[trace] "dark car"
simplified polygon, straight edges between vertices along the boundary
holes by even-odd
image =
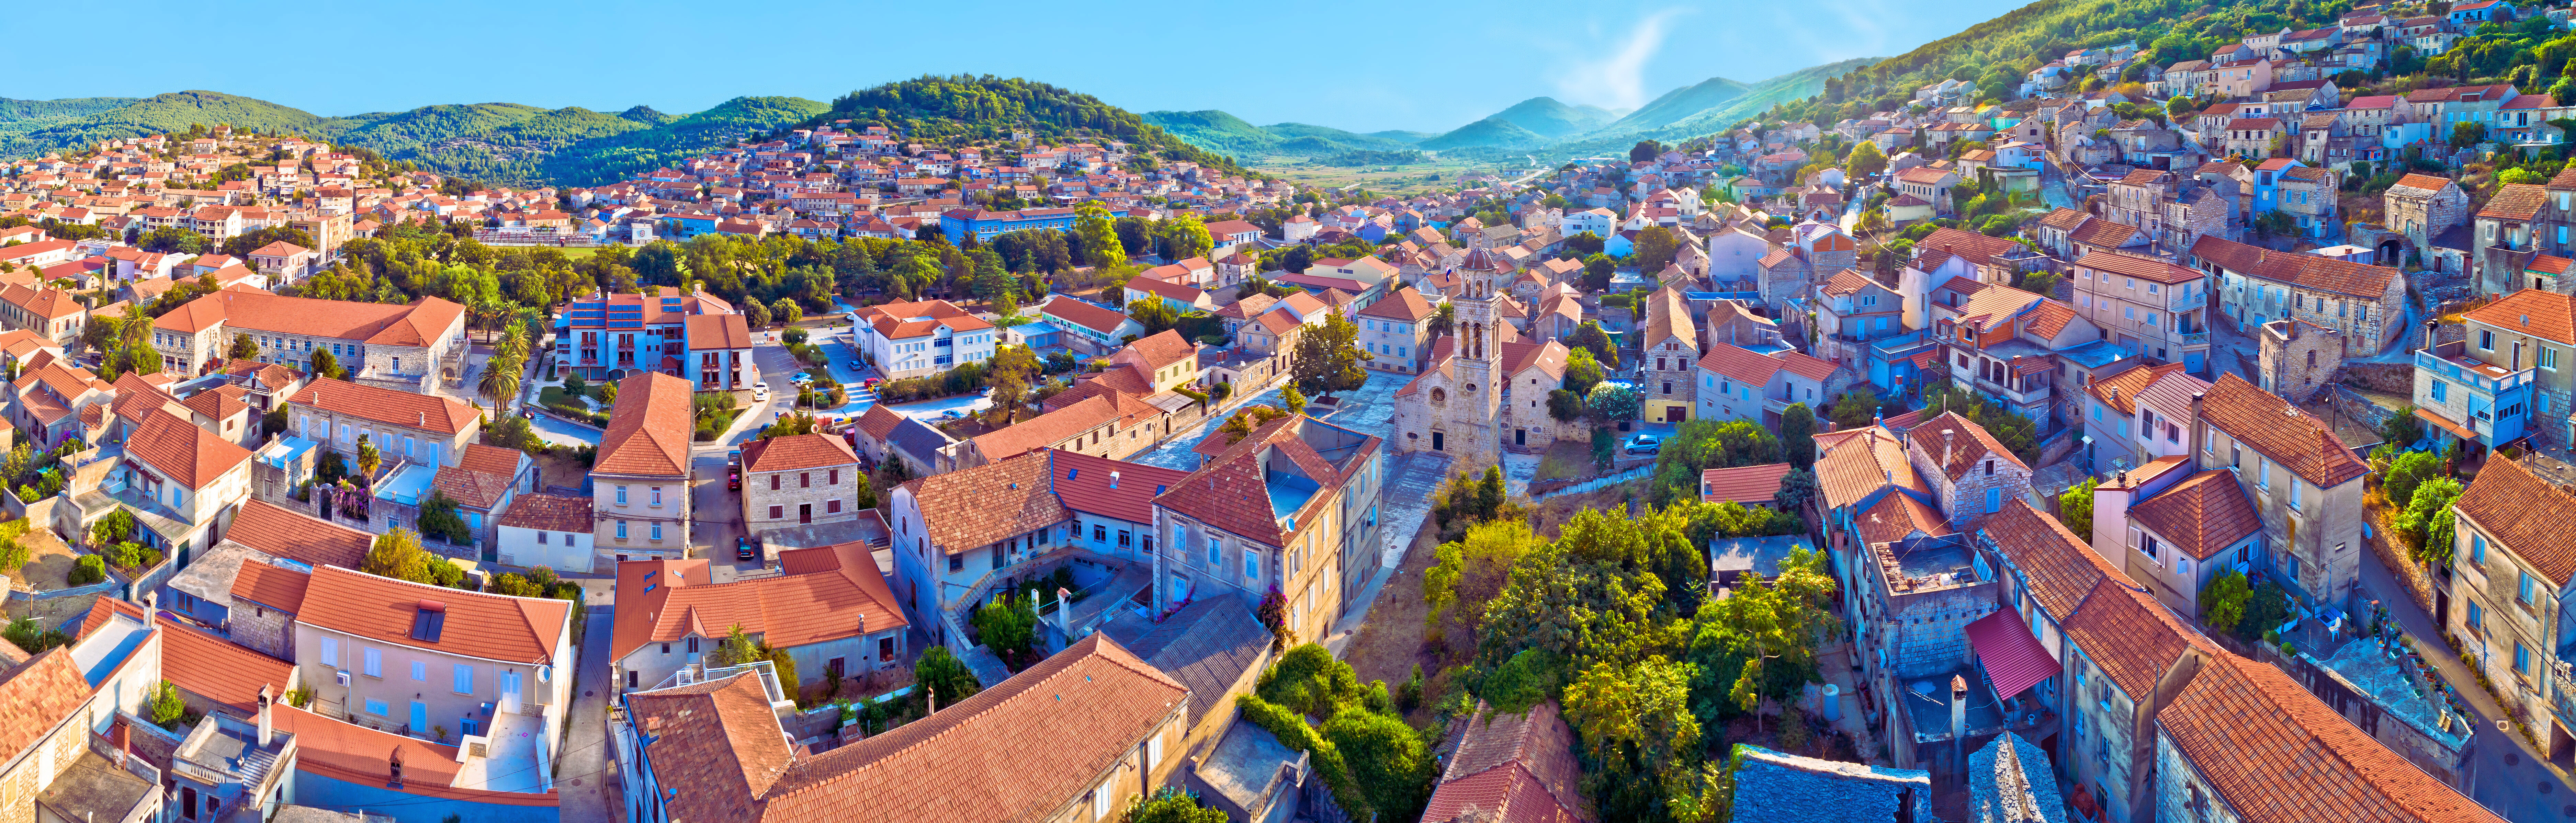
[[[759,546],[749,538],[737,536],[737,559],[747,561],[760,559]]]
[[[528,419],[533,420],[535,416],[534,412],[530,409],[522,408],[519,412],[519,416],[524,419]]]

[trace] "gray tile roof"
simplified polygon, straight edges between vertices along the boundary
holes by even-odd
[[[1101,631],[1191,690],[1190,723],[1194,725],[1222,701],[1230,699],[1229,691],[1247,672],[1259,664],[1272,642],[1272,633],[1261,625],[1241,596],[1221,594],[1192,602],[1158,624],[1128,618],[1102,625]]]

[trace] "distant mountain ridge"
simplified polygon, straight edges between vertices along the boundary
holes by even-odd
[[[1415,132],[1385,132],[1362,134],[1316,125],[1288,122],[1259,127],[1221,110],[1157,111],[1141,113],[1143,120],[1190,144],[1206,150],[1242,157],[1273,154],[1306,157],[1322,157],[1357,151],[1402,151],[1416,148],[1415,143],[1428,136]]]

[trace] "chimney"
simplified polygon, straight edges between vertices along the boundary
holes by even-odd
[[[1964,748],[1965,738],[1965,705],[1968,695],[1968,685],[1962,676],[1954,675],[1950,685],[1950,706],[1952,739],[1954,750],[1959,758],[1957,762],[1964,780],[1967,773]]]
[[[1112,470],[1109,474],[1110,481],[1109,488],[1113,490],[1117,489],[1120,478],[1120,472],[1116,470]]]
[[[1056,592],[1058,597],[1057,606],[1057,613],[1059,629],[1063,635],[1066,644],[1070,646],[1075,639],[1070,630],[1070,594],[1069,590],[1059,587]]]
[[[1955,430],[1946,428],[1941,431],[1944,447],[1942,463],[1946,470],[1953,456],[1953,441]]]
[[[2429,350],[2434,347],[2436,339],[2436,332],[2439,323],[2437,318],[2427,318],[2423,323],[2425,335],[2421,350]]]
[[[2187,451],[2186,457],[2197,456],[2202,450],[2205,440],[2202,424],[2205,406],[2206,392],[2195,392],[2191,397],[2192,424],[2188,430],[2189,440],[2186,444]]]
[[[263,684],[256,697],[256,721],[258,734],[257,743],[263,748],[271,745],[273,737],[272,708],[274,697],[271,685]]]
[[[924,684],[924,692],[926,700],[926,709],[925,714],[935,714],[936,710],[936,692],[935,687]]]

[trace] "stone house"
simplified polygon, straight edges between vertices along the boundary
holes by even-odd
[[[2532,386],[2530,416],[2524,428],[2547,443],[2562,444],[2576,443],[2576,431],[2570,431],[2570,417],[2576,410],[2576,371],[2576,323],[2576,295],[2523,288],[2465,314],[2462,321],[2467,333],[2464,342],[2473,355],[2486,364],[2501,361],[2509,372],[2523,372]]]
[[[743,443],[741,505],[744,530],[756,536],[777,528],[849,522],[859,517],[856,491],[863,477],[859,458],[842,437],[810,432]]]
[[[2282,320],[2262,325],[2258,357],[2259,385],[2264,390],[2297,402],[2304,402],[2331,381],[2334,373],[2343,363],[2344,342],[2340,331],[2297,320]]]
[[[436,740],[442,731],[457,740],[478,735],[500,740],[533,735],[540,759],[554,749],[571,703],[571,667],[576,660],[568,601],[505,596],[425,585],[325,566],[312,571],[295,625],[295,660],[302,680],[316,690],[311,708],[320,715],[343,716],[376,729],[402,730]]]
[[[1524,341],[1501,343],[1498,348],[1502,357],[1498,367],[1507,378],[1497,432],[1510,431],[1500,444],[1503,450],[1522,453],[1542,452],[1559,439],[1589,438],[1589,431],[1579,420],[1570,423],[1553,419],[1548,408],[1549,394],[1563,384],[1569,348],[1553,339],[1541,342]]]
[[[638,593],[615,606],[620,627],[607,650],[617,693],[651,688],[686,666],[704,664],[737,626],[755,640],[786,651],[794,661],[799,683],[782,685],[790,688],[847,677],[861,677],[905,660],[910,623],[886,576],[878,570],[869,543],[858,542],[778,551],[777,560],[783,573],[715,584],[706,559],[628,561],[617,565],[620,590]]]
[[[2065,667],[2072,711],[2062,759],[2072,781],[2089,789],[2104,807],[2102,820],[2138,823],[2154,820],[2155,719],[2211,658],[2224,653],[2148,596],[2130,588],[2120,579],[2107,577],[2097,583],[2065,623],[2068,650]]]
[[[1682,294],[1678,289],[1667,287],[1656,291],[1645,298],[1647,318],[1640,340],[1639,387],[1646,393],[1642,415],[1647,421],[1676,423],[1689,419],[1695,402],[1696,365],[1700,359],[1701,346],[1695,320]]]
[[[388,467],[403,462],[431,467],[458,466],[467,444],[473,442],[481,427],[481,412],[460,400],[438,395],[427,395],[342,380],[315,379],[287,398],[290,432],[342,456],[354,469],[361,437],[374,446]]]
[[[1801,402],[1816,410],[1835,396],[1829,384],[1840,369],[1837,364],[1788,349],[1766,354],[1717,341],[1697,363],[1698,378],[1696,419],[1745,420],[1775,428],[1788,406]]]
[[[2001,510],[2009,499],[2033,500],[2029,467],[1983,428],[1952,411],[1918,424],[1906,434],[1906,454],[1909,464],[1930,482],[1932,495],[1954,528]]]
[[[2263,324],[2291,317],[2344,332],[2348,356],[2363,357],[2378,354],[2405,331],[2402,326],[2407,284],[2397,269],[2314,255],[2280,252],[2206,235],[2192,245],[2190,262],[2216,279],[2214,295],[2225,316],[2246,333]]]
[[[2180,362],[2188,373],[2201,373],[2210,347],[2206,307],[2210,278],[2203,272],[2156,258],[2096,250],[2073,261],[2072,276],[2075,308],[2123,348],[2140,353],[2159,363]]]
[[[2403,248],[2398,239],[2386,240],[2378,251],[2378,263],[2395,266],[2403,261],[2405,252],[2427,249],[2435,238],[2451,227],[2465,225],[2469,222],[2469,199],[2453,179],[2410,172],[2383,193],[2383,222],[2403,239]]]
[[[1364,364],[1367,368],[1403,374],[1418,373],[1429,356],[1430,329],[1436,306],[1418,289],[1402,289],[1357,311],[1357,319],[1361,327],[1359,345],[1373,356]]]
[[[1295,414],[1261,426],[1153,499],[1154,534],[1169,536],[1168,550],[1153,554],[1156,609],[1174,608],[1190,593],[1235,591],[1253,599],[1278,590],[1285,600],[1284,623],[1300,636],[1319,637],[1342,615],[1347,600],[1380,565],[1379,505],[1386,467],[1381,439]]]
[[[2088,442],[2085,455],[2093,471],[2104,474],[2140,467],[2162,456],[2188,456],[2189,446],[2184,437],[2196,414],[2192,404],[2193,396],[2205,392],[2209,384],[2185,372],[2179,364],[2140,365],[2092,380],[2086,387],[2082,413]]]
[[[2442,597],[2447,607],[2444,630],[2467,646],[2475,664],[2505,697],[2506,708],[2541,735],[2547,751],[2559,752],[2576,745],[2576,712],[2553,696],[2572,686],[2564,613],[2576,596],[2570,569],[2576,567],[2576,533],[2567,528],[2569,496],[2516,460],[2491,459],[2455,503],[2455,542]]]
[[[646,372],[620,380],[618,398],[590,472],[593,496],[595,565],[634,559],[678,558],[685,556],[693,523],[689,445],[692,385],[684,379],[656,372]]]
[[[2194,433],[2198,466],[2232,468],[2248,499],[2253,501],[2263,520],[2264,565],[2302,600],[2336,608],[2350,608],[2345,597],[2357,590],[2363,523],[2363,480],[2368,466],[2337,438],[2326,422],[2232,373],[2225,373],[2207,392]]]

